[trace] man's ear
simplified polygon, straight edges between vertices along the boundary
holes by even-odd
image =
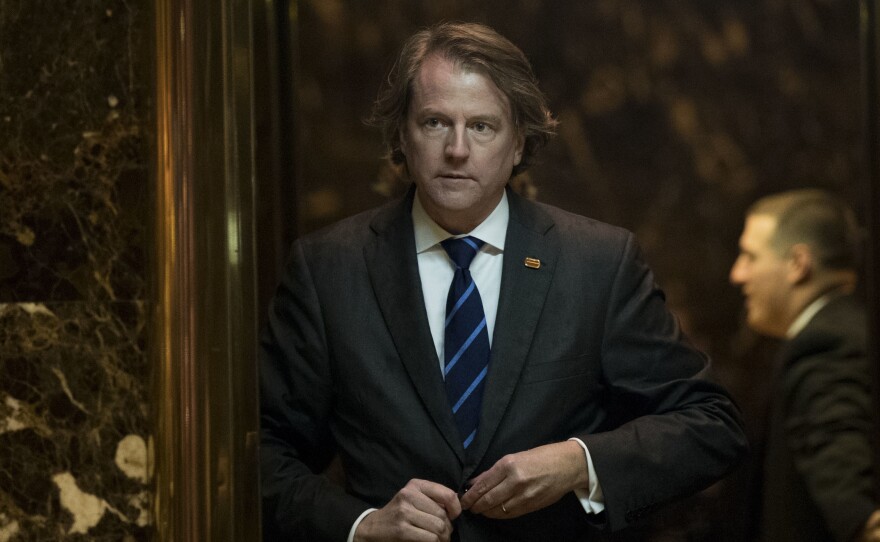
[[[810,246],[803,243],[799,243],[792,246],[788,251],[787,270],[786,278],[790,284],[795,285],[804,283],[811,278],[814,272],[815,260]]]
[[[406,147],[406,135],[405,130],[403,126],[398,128],[398,147],[401,152],[404,156],[407,154]]]
[[[518,135],[517,148],[515,149],[514,160],[514,167],[518,166],[521,162],[525,143],[525,134],[522,130],[518,130]]]

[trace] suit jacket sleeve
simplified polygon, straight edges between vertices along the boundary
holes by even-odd
[[[354,521],[368,506],[319,473],[326,469],[335,454],[335,445],[329,426],[330,411],[333,401],[328,351],[322,324],[322,314],[302,243],[296,242],[289,264],[271,306],[267,327],[260,341],[261,445],[260,456],[265,539],[270,540],[282,537],[295,540],[345,540]]]
[[[703,489],[728,472],[744,454],[747,446],[738,411],[727,394],[708,378],[709,359],[690,345],[684,337],[676,319],[665,306],[664,295],[654,282],[652,274],[642,259],[634,238],[630,233],[623,248],[609,294],[602,350],[602,369],[609,395],[606,405],[612,420],[605,432],[577,435],[588,446],[605,498],[608,527],[616,530],[638,520],[657,505]]]

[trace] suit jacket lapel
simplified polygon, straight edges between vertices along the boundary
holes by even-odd
[[[370,225],[375,234],[374,242],[365,247],[365,259],[372,284],[384,319],[403,363],[430,416],[462,463],[464,451],[447,400],[438,360],[426,315],[418,268],[411,214],[411,207],[414,190],[410,189],[406,198],[380,212]]]
[[[508,190],[510,217],[505,244],[502,282],[491,353],[490,367],[483,399],[482,415],[475,446],[467,465],[469,470],[475,468],[485,454],[511,399],[530,349],[535,331],[555,270],[558,253],[558,244],[555,236],[550,234],[554,222],[536,206]],[[536,269],[524,265],[527,257],[540,260],[540,267]]]

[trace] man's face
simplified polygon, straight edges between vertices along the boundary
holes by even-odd
[[[418,189],[417,194],[428,215],[448,231],[459,234],[470,231],[488,216],[500,200],[513,168],[521,160],[524,141],[514,125],[509,101],[490,78],[478,72],[463,70],[452,61],[438,55],[432,55],[425,60],[413,84],[413,91],[406,120],[401,132],[401,148],[405,154],[408,172]]]
[[[747,318],[748,325],[757,332],[774,337],[784,337],[790,323],[786,308],[791,286],[786,279],[788,271],[788,261],[774,251],[770,243],[776,228],[776,218],[768,215],[753,215],[747,217],[744,230],[740,238],[740,252],[730,272],[730,283],[740,286],[746,298]]]

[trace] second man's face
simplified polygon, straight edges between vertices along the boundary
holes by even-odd
[[[740,286],[745,297],[748,326],[762,334],[780,338],[784,336],[790,323],[790,315],[787,310],[790,287],[786,280],[787,262],[785,258],[777,254],[770,242],[776,230],[776,219],[766,215],[753,215],[747,217],[744,230],[740,238],[740,253],[730,272],[730,281],[735,285]]]
[[[513,168],[522,158],[523,138],[514,124],[509,101],[491,79],[479,72],[463,70],[452,61],[438,55],[432,55],[425,60],[414,82],[412,96],[406,120],[401,132],[401,147],[406,157],[407,168],[411,179],[417,186],[417,195],[430,217],[450,233],[464,233],[473,229],[489,215],[500,200]]]

